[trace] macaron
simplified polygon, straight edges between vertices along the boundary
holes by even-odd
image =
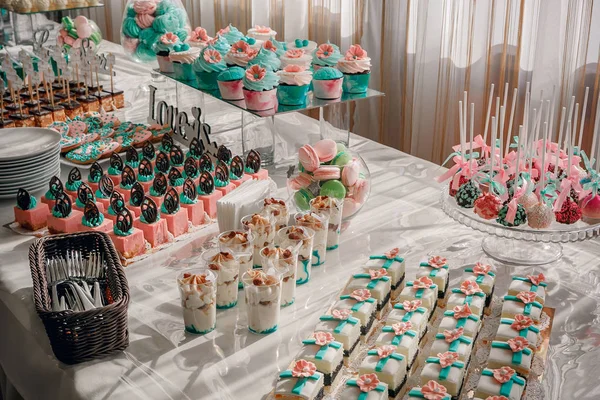
[[[349,162],[352,160],[352,155],[348,152],[344,150],[340,151],[339,151],[332,161],[331,164],[340,166],[344,166]]]
[[[302,165],[306,171],[311,172],[315,171],[319,166],[319,157],[315,149],[311,146],[307,144],[307,145],[302,146],[299,150],[298,154],[299,160]]]
[[[299,190],[308,187],[312,182],[311,176],[305,173],[301,172],[298,176],[295,177],[290,179],[289,182],[290,187],[294,190]]]
[[[363,179],[358,179],[354,186],[353,191],[353,196],[356,202],[362,204],[367,200],[369,193],[369,184],[367,180]]]
[[[320,161],[324,163],[324,162],[328,162],[332,160],[336,156],[337,152],[337,143],[330,139],[324,139],[317,142],[313,146],[317,153]]]
[[[294,200],[296,204],[297,207],[301,210],[305,211],[310,209],[310,201],[315,197],[311,192],[304,188],[299,190],[294,194]]]
[[[353,215],[359,210],[362,205],[362,203],[358,203],[352,198],[348,197],[344,199],[344,203],[342,213],[342,218],[347,218]]]
[[[320,191],[320,196],[326,196],[340,199],[344,199],[346,195],[346,189],[340,180],[329,180],[322,185]]]
[[[347,187],[354,186],[359,177],[359,165],[357,161],[352,161],[345,165],[343,169],[341,175],[342,183]]]
[[[336,166],[329,166],[323,165],[313,172],[313,176],[315,180],[319,181],[330,180],[336,180],[340,179],[341,174],[340,173],[340,168]]]

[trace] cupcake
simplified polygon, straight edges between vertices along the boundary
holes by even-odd
[[[221,35],[217,35],[206,43],[210,46],[211,46],[217,50],[221,55],[223,57],[227,54],[231,47],[231,46],[224,37],[220,36]]]
[[[232,45],[230,50],[225,56],[225,60],[228,66],[234,66],[236,65],[245,68],[248,66],[248,62],[258,55],[258,51],[251,48],[249,44],[243,40],[239,40]]]
[[[277,104],[276,92],[279,80],[279,77],[271,71],[259,65],[254,65],[246,70],[243,80],[244,89],[243,90],[247,110],[259,111],[274,108]]]
[[[218,89],[217,80],[219,73],[227,69],[226,65],[222,58],[221,54],[210,45],[202,50],[199,57],[194,61],[193,68],[194,72],[195,72],[199,88],[205,90],[214,90]]]
[[[367,56],[367,52],[358,44],[350,47],[343,58],[338,61],[337,67],[344,74],[343,85],[343,91],[349,93],[363,93],[367,91],[370,75],[371,59]]]
[[[342,88],[343,76],[342,72],[334,68],[328,67],[323,67],[316,71],[313,77],[313,92],[315,97],[322,99],[336,99],[342,96]]]
[[[270,39],[265,41],[261,47],[265,49],[275,53],[278,58],[280,58],[284,55],[287,50],[287,46],[286,43],[277,41],[273,38]]]
[[[174,73],[173,65],[169,57],[171,52],[179,50],[183,44],[177,35],[171,32],[168,32],[160,37],[158,41],[154,46],[154,47],[159,65],[160,72],[170,73]]]
[[[187,81],[191,81],[195,80],[195,74],[192,66],[200,54],[201,49],[196,47],[190,47],[187,43],[182,43],[180,47],[174,52],[170,53],[169,57],[173,65],[174,74],[176,79]]]
[[[248,62],[248,66],[250,66],[258,64],[275,72],[279,70],[281,65],[281,61],[278,58],[275,53],[266,49],[261,48],[256,56]]]
[[[217,35],[220,35],[224,37],[230,45],[232,45],[242,39],[244,36],[238,29],[230,24],[226,27],[221,29],[217,32]]]
[[[322,67],[335,67],[337,63],[341,58],[341,54],[337,46],[328,42],[329,43],[321,44],[313,53],[313,57],[312,61],[314,70],[316,71]]]
[[[285,52],[281,57],[281,63],[282,69],[289,65],[295,65],[303,67],[308,70],[311,66],[312,58],[310,55],[305,53],[301,50],[297,49],[290,49]]]
[[[245,74],[244,68],[235,66],[225,70],[218,74],[217,79],[218,88],[219,88],[222,99],[226,100],[235,101],[244,99],[244,95],[242,90],[243,86],[242,80]]]
[[[253,28],[250,28],[247,33],[247,36],[259,40],[266,41],[273,37],[277,36],[277,32],[273,30],[270,27],[257,25]]]
[[[192,47],[204,48],[208,46],[210,41],[214,38],[209,37],[205,29],[201,27],[196,27],[190,34],[186,42]]]
[[[312,53],[317,47],[317,43],[315,42],[304,39],[295,39],[295,41],[287,43],[287,48],[291,50],[294,49],[298,49],[308,54],[312,54]]]
[[[296,65],[289,65],[277,73],[280,79],[280,83],[277,90],[277,98],[280,105],[303,105],[306,101],[306,99],[312,77],[312,72],[304,67]]]

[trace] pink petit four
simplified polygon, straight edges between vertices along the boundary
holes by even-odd
[[[17,204],[14,208],[15,221],[23,228],[33,231],[40,229],[47,226],[47,218],[50,212],[47,204],[43,203],[37,203],[34,197],[30,196],[24,189],[19,189],[17,196]]]
[[[214,183],[214,179],[212,175],[208,172],[202,172],[200,176],[200,181],[198,187],[198,200],[202,201],[204,209],[204,211],[208,214],[210,218],[215,218],[217,214],[217,202],[222,196],[223,198],[223,193],[215,190]]]
[[[151,198],[145,197],[141,206],[141,214],[140,218],[134,221],[134,226],[143,231],[145,239],[150,245],[150,246],[154,248],[164,243],[168,243],[170,239],[167,222],[164,218],[161,220],[156,204]]]
[[[179,195],[174,188],[170,188],[165,195],[161,209],[161,218],[164,218],[167,222],[168,229],[173,235],[175,237],[179,236],[187,232],[189,228],[188,221],[188,214],[186,210],[180,207]]]
[[[117,219],[112,232],[109,233],[115,247],[124,258],[132,258],[144,252],[145,250],[145,241],[143,232],[133,226],[133,214],[126,208],[118,212]]]
[[[247,157],[245,171],[245,175],[249,176],[253,179],[264,180],[268,178],[268,171],[261,168],[261,158],[259,153],[255,150],[251,150]]]

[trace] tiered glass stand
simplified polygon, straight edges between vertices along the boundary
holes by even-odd
[[[275,157],[275,140],[277,129],[276,121],[277,117],[290,112],[304,112],[319,119],[320,138],[329,138],[348,146],[352,115],[351,108],[353,103],[360,100],[382,96],[385,94],[369,88],[366,93],[358,94],[351,94],[343,93],[342,97],[334,100],[324,100],[316,98],[309,92],[306,103],[300,106],[286,106],[280,105],[275,108],[263,111],[247,110],[244,100],[236,101],[230,101],[221,99],[219,91],[207,91],[199,88],[196,81],[186,81],[177,79],[171,74],[155,71],[180,85],[195,89],[201,94],[200,105],[202,104],[204,95],[212,97],[238,108],[241,112],[242,149],[245,155],[252,149],[258,150],[261,154],[264,167],[273,164]]]
[[[547,229],[533,229],[526,224],[516,227],[505,227],[494,220],[486,220],[480,217],[471,209],[459,207],[454,198],[449,195],[448,185],[444,185],[441,192],[441,207],[450,217],[464,225],[489,235],[482,240],[483,251],[493,258],[507,263],[527,265],[544,265],[558,260],[562,255],[562,243],[576,242],[591,239],[600,235],[600,221],[596,220],[592,221],[581,220],[574,224],[568,225],[555,222]]]

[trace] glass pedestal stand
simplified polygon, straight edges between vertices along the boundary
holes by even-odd
[[[561,258],[562,254],[562,244],[587,240],[600,236],[600,221],[587,222],[582,220],[570,225],[554,222],[546,229],[533,229],[526,224],[515,227],[506,227],[493,220],[487,220],[480,217],[471,209],[459,207],[454,198],[449,195],[448,190],[447,184],[441,188],[441,207],[446,214],[461,224],[489,235],[482,240],[482,250],[491,257],[500,261],[514,264],[527,265],[544,265],[549,264]]]

